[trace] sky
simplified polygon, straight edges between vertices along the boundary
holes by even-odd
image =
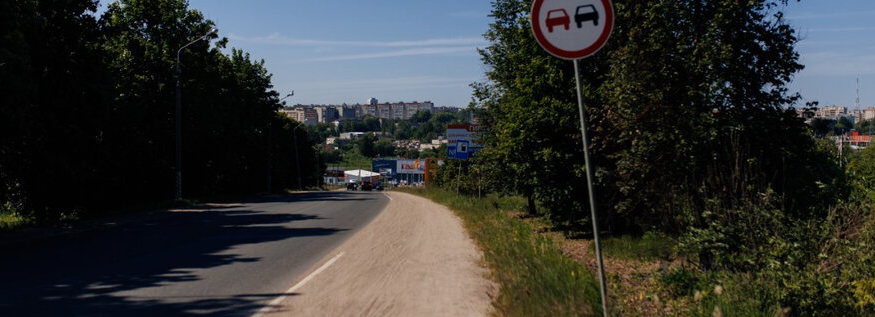
[[[450,1],[416,0],[322,1],[302,0],[282,1],[260,0],[190,0],[190,7],[197,9],[216,23],[220,35],[229,39],[229,47],[242,48],[257,60],[264,59],[267,69],[272,73],[275,89],[283,96],[292,91],[296,94],[285,101],[291,104],[318,104],[365,103],[372,97],[384,102],[432,101],[437,106],[466,107],[471,99],[470,83],[484,80],[484,70],[476,49],[488,45],[482,36],[489,26],[490,1],[454,0]]]
[[[432,101],[437,106],[466,107],[471,100],[471,83],[485,81],[485,69],[476,50],[489,44],[482,38],[490,22],[490,0],[376,0],[360,1],[338,0],[322,1],[302,0],[190,0],[189,5],[216,23],[220,36],[230,39],[228,47],[242,48],[256,60],[264,60],[267,68],[273,75],[274,88],[283,96],[292,91],[296,94],[286,101],[290,104],[319,104],[364,103],[372,96],[381,102],[416,101]],[[863,107],[875,106],[875,0],[792,0],[785,10],[789,22],[798,31],[800,60],[806,67],[795,75],[789,86],[792,91],[800,93],[805,101],[818,101],[822,107],[833,104],[854,107],[856,78],[860,78],[860,100]]]
[[[818,101],[821,106],[836,105],[855,108],[856,78],[860,80],[859,89],[860,103],[863,108],[875,105],[875,0],[804,0],[798,3],[794,2],[789,5],[786,12],[790,25],[796,29],[800,40],[796,47],[801,56],[800,61],[806,68],[797,74],[789,87],[794,91],[798,91],[806,101]]]

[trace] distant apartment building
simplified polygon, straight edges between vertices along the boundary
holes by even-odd
[[[290,110],[284,109],[280,111],[296,121],[303,123],[306,125],[316,125],[319,121],[319,115],[316,109],[312,108],[294,108]]]
[[[429,101],[421,102],[416,101],[412,102],[380,103],[374,98],[369,98],[367,104],[344,105],[296,105],[290,110],[279,110],[300,122],[304,122],[309,125],[318,122],[324,122],[328,123],[340,120],[360,118],[366,116],[371,116],[383,119],[401,119],[405,120],[409,119],[418,111],[423,111],[435,112],[435,107],[433,103]]]
[[[836,119],[844,115],[848,114],[846,107],[831,105],[832,106],[827,106],[819,108],[815,112],[815,117],[822,118]]]
[[[463,109],[461,109],[461,108],[449,106],[437,106],[439,107],[434,107],[434,111],[437,112],[443,112],[456,113]]]
[[[341,105],[339,106],[334,106],[338,111],[339,115],[338,119],[340,120],[345,119],[355,119],[357,116],[357,107],[353,106]]]
[[[328,123],[336,121],[339,119],[339,110],[335,107],[314,107],[317,113],[318,122]]]
[[[856,118],[858,118],[858,121],[862,121],[875,119],[875,107],[869,107],[867,108],[858,110],[854,110],[850,111],[852,115]]]

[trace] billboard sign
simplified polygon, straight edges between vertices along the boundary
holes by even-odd
[[[448,142],[447,147],[447,158],[466,160],[474,155],[484,147],[473,142],[479,137],[479,126],[471,124],[460,124],[454,125],[452,124],[447,126],[447,133],[446,133]]]
[[[395,160],[372,160],[372,171],[377,172],[386,177],[390,179],[395,179],[397,172],[397,164]]]
[[[397,174],[425,174],[425,159],[397,159]]]

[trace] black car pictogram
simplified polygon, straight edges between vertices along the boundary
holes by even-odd
[[[576,8],[575,19],[578,28],[582,28],[582,23],[585,21],[592,21],[594,25],[598,26],[599,13],[593,5],[581,5]]]

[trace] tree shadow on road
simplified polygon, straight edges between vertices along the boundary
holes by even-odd
[[[319,218],[311,215],[268,213],[242,209],[226,210],[217,209],[203,212],[164,212],[135,223],[130,223],[107,229],[79,233],[38,242],[25,248],[0,248],[0,284],[0,315],[11,316],[192,316],[198,315],[251,316],[273,297],[292,294],[236,294],[217,285],[206,294],[187,295],[185,284],[205,282],[201,273],[205,270],[234,265],[242,265],[241,270],[264,259],[234,254],[234,248],[242,245],[273,242],[297,238],[332,235],[345,230],[333,228],[288,228],[288,223]],[[152,292],[159,288],[177,290],[179,295]]]

